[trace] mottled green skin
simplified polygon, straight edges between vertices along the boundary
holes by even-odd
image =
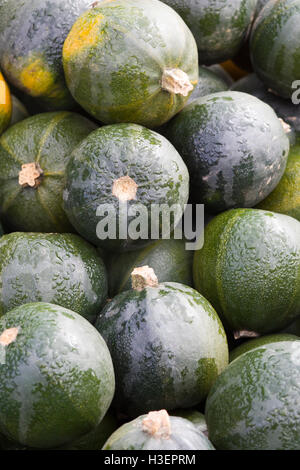
[[[261,12],[254,24],[251,36],[250,46],[251,58],[254,70],[267,87],[272,89],[284,98],[291,98],[296,89],[291,88],[294,81],[299,80],[300,74],[299,46],[300,38],[300,0],[271,0]]]
[[[184,20],[191,30],[196,40],[199,53],[199,60],[200,64],[212,64],[219,63],[234,57],[241,47],[247,36],[255,11],[257,0],[171,0],[162,0],[167,4],[176,10]]]
[[[300,105],[294,105],[291,100],[287,100],[278,96],[271,92],[266,87],[256,74],[253,73],[239,80],[232,85],[231,90],[238,91],[250,94],[258,98],[271,106],[279,118],[282,118],[285,122],[291,126],[292,130],[299,132],[300,130]]]
[[[172,416],[178,416],[188,420],[192,422],[196,428],[207,436],[208,431],[206,422],[205,417],[203,414],[196,410],[192,409],[180,409],[178,410],[173,410],[172,412]]]
[[[68,112],[56,112],[36,115],[18,123],[7,130],[0,138],[0,210],[2,220],[9,225],[12,230],[38,232],[63,232],[74,231],[62,207],[62,196],[66,166],[74,147],[96,127],[93,123],[80,115]],[[23,164],[38,162],[44,173],[40,184],[37,188],[23,187],[19,184],[19,173]]]
[[[112,297],[122,292],[131,288],[131,273],[135,267],[149,266],[153,269],[160,283],[168,281],[181,283],[192,287],[193,280],[192,277],[193,252],[185,249],[186,240],[177,240],[171,239],[169,240],[160,240],[142,249],[131,252],[120,253],[111,255],[107,262],[109,285],[109,295]]]
[[[23,120],[29,116],[29,114],[26,108],[25,107],[18,98],[13,95],[12,96],[12,114],[10,124],[11,126],[17,123],[18,122]]]
[[[171,121],[166,132],[167,136],[177,149],[186,163],[190,173],[194,196],[197,196],[197,202],[205,204],[208,211],[215,212],[220,212],[230,208],[241,207],[252,207],[269,195],[279,182],[285,170],[289,148],[289,141],[280,122],[271,107],[256,98],[244,93],[230,91],[216,93],[198,99],[193,102]]]
[[[182,284],[169,282],[160,284],[156,287],[148,287],[140,291],[131,290],[121,293],[108,303],[97,319],[95,325],[106,341],[112,356],[116,377],[116,390],[114,405],[121,411],[132,417],[151,410],[185,408],[194,406],[204,399],[217,376],[228,364],[228,349],[226,337],[223,327],[216,313],[207,300],[191,288]]]
[[[300,222],[300,142],[294,146],[291,147],[287,165],[284,175],[278,185],[270,195],[258,205],[258,208],[271,211],[285,214],[295,218]]]
[[[76,105],[66,85],[64,75],[62,63],[62,48],[65,39],[74,22],[91,4],[90,0],[12,0],[7,0],[1,8],[0,23],[0,49],[2,50],[0,62],[3,73],[12,84],[26,93],[31,91],[20,82],[20,73],[29,57],[41,57],[45,65],[45,70],[49,71],[53,79],[53,86],[38,96],[39,102],[46,111],[71,109]]]
[[[258,347],[242,355],[230,364],[223,373],[219,376],[211,390],[206,403],[206,416],[210,438],[217,449],[234,450],[300,450],[300,408],[299,404],[300,388],[300,341],[286,341],[273,343]]]
[[[289,216],[256,209],[237,209],[222,213],[216,217],[206,226],[204,236],[205,240],[203,248],[195,253],[194,262],[194,284],[196,289],[209,300],[228,327],[235,331],[248,330],[260,333],[269,333],[280,330],[293,321],[300,314],[300,222]]]
[[[187,104],[189,104],[197,98],[205,96],[209,94],[228,90],[229,87],[223,78],[222,78],[214,72],[205,67],[199,67],[199,78],[198,83],[194,89],[188,100]]]
[[[103,339],[91,324],[79,315],[67,309],[46,303],[34,303],[21,306],[11,311],[0,319],[0,333],[10,328],[18,328],[18,334],[15,340],[7,346],[2,346],[2,355],[6,362],[0,366],[0,432],[9,438],[29,447],[40,448],[52,448],[74,440],[94,429],[101,421],[108,409],[114,394],[114,373],[110,354]]]
[[[92,322],[100,310],[107,296],[107,280],[106,269],[96,249],[77,235],[69,234],[45,234],[16,232],[2,237],[0,243],[0,315],[4,314],[17,306],[32,302],[49,302],[73,310]]]
[[[263,346],[267,344],[272,343],[283,341],[294,341],[300,339],[296,335],[279,333],[280,334],[273,334],[260,337],[247,341],[234,349],[230,353],[230,362],[231,362],[241,355],[258,347]]]
[[[189,177],[187,169],[181,157],[172,145],[162,136],[155,132],[135,124],[116,124],[98,129],[89,135],[73,152],[66,173],[66,184],[64,192],[64,207],[69,219],[77,231],[85,238],[95,244],[114,251],[126,251],[144,246],[151,243],[150,234],[143,223],[142,229],[146,231],[145,239],[140,238],[135,240],[128,234],[127,239],[121,239],[119,235],[119,199],[112,193],[114,181],[127,175],[134,180],[138,187],[135,199],[128,201],[127,207],[128,211],[132,210],[142,203],[148,210],[148,225],[149,231],[151,226],[151,217],[150,204],[158,204],[179,205],[180,212],[173,217],[173,227],[179,221],[182,215],[184,206],[187,202],[189,191]],[[116,217],[112,210],[107,218],[109,224],[117,225],[116,239],[99,239],[96,231],[98,223],[105,218],[97,213],[97,209],[104,204],[111,204],[115,209]],[[158,232],[162,232],[162,221],[153,222]],[[128,214],[128,228],[135,217]]]
[[[179,68],[186,73],[194,86],[198,82],[198,54],[195,40],[191,32],[176,12],[157,0],[109,0],[99,2],[99,6],[85,13],[86,23],[91,24],[98,16],[105,15],[99,26],[100,40],[90,45],[87,41],[87,45],[70,56],[66,54],[66,42],[64,47],[63,58],[65,74],[68,86],[75,100],[88,112],[102,122],[109,124],[120,122],[134,122],[151,128],[160,126],[182,109],[188,98],[180,94],[174,94],[162,89],[161,80],[165,69]]]
[[[111,435],[118,427],[116,418],[110,410],[101,421],[99,425],[92,431],[86,435],[80,438],[73,442],[61,447],[60,450],[100,450]]]
[[[154,437],[150,435],[142,429],[142,421],[148,415],[143,415],[130,422],[125,424],[112,434],[103,447],[103,450],[191,450],[214,450],[213,446],[203,433],[198,430],[191,422],[183,418],[170,416],[171,434],[169,439],[165,439]]]

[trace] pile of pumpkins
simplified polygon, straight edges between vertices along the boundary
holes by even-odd
[[[300,0],[162,0],[0,0],[0,159],[0,449],[131,450],[300,450],[300,37]],[[187,204],[205,204],[204,245],[194,252],[186,248],[186,239],[163,238],[164,224],[149,211],[153,204],[179,207],[171,222],[172,231],[181,222]],[[124,201],[129,214],[138,203],[148,210],[149,225],[156,225],[156,238],[141,226],[139,235],[98,237],[99,207],[114,207],[107,224],[119,224]]]

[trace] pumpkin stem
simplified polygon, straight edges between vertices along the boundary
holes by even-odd
[[[169,93],[180,94],[183,96],[188,96],[189,92],[193,90],[193,86],[189,79],[188,75],[182,70],[177,68],[171,69],[165,69],[162,76],[161,83],[162,89],[168,91]]]
[[[0,338],[0,344],[3,346],[7,346],[13,342],[16,338],[18,334],[18,328],[13,327],[13,328],[6,329],[1,335]]]
[[[142,427],[143,431],[158,439],[169,439],[171,434],[171,428],[170,419],[168,414],[166,410],[157,411],[149,412],[147,416],[143,419],[142,423]]]
[[[129,201],[135,199],[138,187],[138,186],[135,182],[129,175],[121,177],[113,182],[112,194],[116,197],[122,202]]]
[[[286,134],[290,132],[291,132],[291,126],[287,123],[281,118],[279,118],[279,120],[281,123]]]
[[[134,269],[131,274],[132,286],[133,289],[137,291],[141,291],[146,287],[157,287],[158,285],[158,280],[153,269],[151,267],[147,266],[142,266],[144,267],[139,267]]]
[[[23,164],[22,167],[21,171],[19,173],[19,183],[22,187],[26,187],[29,186],[33,188],[37,188],[41,182],[41,176],[43,175],[43,171],[38,163],[32,162],[34,163]]]
[[[260,336],[260,334],[256,332],[252,331],[245,330],[241,330],[239,331],[235,331],[234,334],[234,339],[237,340],[243,338],[255,338]]]

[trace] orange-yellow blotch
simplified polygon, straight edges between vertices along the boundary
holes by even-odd
[[[103,32],[100,26],[104,18],[103,14],[98,13],[94,16],[91,16],[89,11],[86,14],[82,16],[76,21],[71,30],[68,36],[65,41],[63,49],[63,56],[65,60],[69,59],[74,55],[81,51],[94,45],[99,41]]]
[[[54,85],[54,77],[52,73],[48,70],[46,65],[42,58],[38,57],[32,59],[27,66],[23,68],[20,74],[20,81],[22,85],[28,92],[32,96],[37,97],[43,95],[49,94],[49,93]]]
[[[0,74],[0,114],[3,115],[3,114],[8,116],[9,120],[11,115],[12,109],[12,104],[10,92],[9,88],[1,73]]]

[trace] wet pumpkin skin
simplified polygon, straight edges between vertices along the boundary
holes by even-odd
[[[102,450],[214,450],[214,447],[202,432],[198,431],[196,427],[186,419],[180,417],[170,416],[171,434],[169,439],[165,439],[154,437],[150,435],[142,429],[142,423],[147,415],[143,415],[123,425],[113,433],[104,445]]]
[[[102,307],[107,295],[107,279],[105,267],[96,249],[78,236],[73,234],[45,234],[16,232],[2,237],[0,243],[0,283],[2,287],[0,298],[0,316],[22,304],[33,302],[49,302],[73,310],[92,322]]]
[[[251,36],[250,46],[251,58],[254,70],[267,87],[270,88],[284,98],[291,98],[296,89],[292,87],[293,82],[299,80],[300,72],[299,51],[298,47],[300,39],[300,0],[274,0],[269,2],[260,13],[254,24]]]
[[[107,1],[97,2],[95,7],[82,15],[74,24],[65,42],[63,50],[63,62],[67,84],[75,100],[90,114],[102,122],[108,124],[122,122],[136,123],[152,128],[162,125],[183,108],[190,94],[191,90],[185,96],[162,89],[162,77],[165,70],[176,68],[186,73],[191,84],[195,86],[198,80],[198,55],[195,41],[190,31],[176,12],[164,4],[155,0],[121,0]]]
[[[208,65],[222,62],[234,57],[246,39],[255,12],[256,0],[187,0],[163,0],[165,3],[174,8],[183,19],[191,30],[196,40],[199,53],[199,63]]]
[[[62,207],[62,196],[64,181],[65,169],[73,148],[96,127],[92,122],[77,114],[68,112],[55,112],[53,113],[43,113],[24,120],[9,128],[0,138],[0,210],[2,220],[13,230],[18,231],[41,232],[70,232],[74,231]],[[37,181],[37,187],[23,186],[18,181],[23,164],[38,163],[43,173]]]
[[[0,28],[1,68],[7,78],[14,86],[33,97],[38,98],[40,104],[45,111],[73,109],[75,104],[65,82],[62,63],[62,49],[64,41],[74,22],[91,4],[91,0],[53,0],[49,1],[35,0],[7,0],[1,7]]]
[[[222,213],[214,218],[205,228],[205,240],[203,248],[194,254],[194,284],[196,289],[209,300],[226,326],[233,331],[246,330],[263,334],[279,331],[290,324],[299,315],[300,307],[300,222],[289,216],[256,209],[236,209]]]
[[[289,140],[285,133],[284,128],[271,107],[256,98],[244,93],[232,91],[225,91],[209,95],[195,100],[168,124],[165,134],[181,155],[189,170],[191,177],[191,184],[196,202],[205,204],[207,210],[213,212],[219,212],[236,207],[252,207],[269,195],[279,182],[284,172],[287,162],[289,147]]]
[[[116,377],[116,392],[113,405],[126,414],[133,417],[145,412],[164,408],[169,410],[196,405],[204,399],[217,376],[228,364],[228,348],[224,329],[216,313],[207,300],[191,288],[182,284],[169,282],[159,284],[158,287],[147,287],[140,292],[133,289],[120,294],[107,304],[96,321],[95,326],[104,338],[112,356]]]
[[[233,361],[217,379],[212,388],[207,399],[205,412],[210,439],[219,450],[299,450],[300,444],[300,412],[299,408],[300,380],[300,340],[295,341],[281,341],[260,346],[245,353]]]
[[[0,71],[0,135],[5,131],[8,126],[9,126],[12,114],[12,100],[9,88]]]
[[[18,328],[17,338],[5,347],[5,366],[0,367],[0,398],[2,405],[0,417],[0,432],[8,438],[28,447],[39,448],[53,448],[74,440],[93,430],[99,423],[109,408],[114,392],[114,373],[110,355],[105,342],[92,325],[79,315],[67,309],[48,303],[31,303],[19,307],[11,311],[0,319],[0,334],[7,329]]]

